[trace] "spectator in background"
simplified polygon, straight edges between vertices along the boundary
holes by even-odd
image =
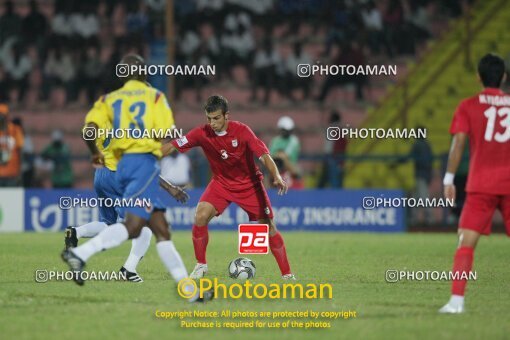
[[[184,63],[190,63],[193,56],[200,46],[201,45],[201,41],[195,25],[190,25],[183,35],[182,39],[180,42],[180,48],[184,58]]]
[[[71,158],[70,149],[63,141],[63,136],[62,132],[58,130],[54,130],[52,133],[52,142],[42,151],[41,157],[46,161],[50,161],[52,164],[51,168],[52,170],[51,179],[53,188],[71,188],[73,185],[73,174],[71,164]]]
[[[244,1],[244,5],[249,9],[251,13],[255,23],[259,26],[266,32],[271,33],[273,29],[277,22],[276,10],[275,6],[276,0],[259,0],[257,1]],[[271,36],[271,34],[268,35]]]
[[[400,36],[402,29],[404,18],[403,8],[400,0],[389,0],[387,7],[383,15],[383,21],[385,29],[386,40],[389,41],[390,45],[396,47],[397,53],[400,53],[403,48],[402,44],[405,43]],[[393,57],[393,54],[389,57]]]
[[[149,45],[149,56],[147,62],[150,65],[164,65],[167,61],[167,52],[166,54],[167,44],[164,29],[164,25],[161,23],[155,23],[153,26],[153,31]],[[148,75],[147,81],[154,87],[164,93],[167,93],[167,82],[168,78],[165,74],[159,73]],[[178,65],[180,64],[180,59],[178,51],[176,51],[176,55],[174,63]],[[177,93],[178,87],[176,86],[174,90],[177,98]],[[177,83],[180,77],[174,77],[175,82]]]
[[[207,56],[210,61],[212,65],[216,65],[216,80],[221,81],[226,69],[230,66],[226,64],[225,60],[222,59],[223,53],[220,46],[220,40],[221,38],[218,32],[214,32],[209,38],[203,40],[202,44],[206,45],[207,49]]]
[[[302,51],[302,45],[300,42],[296,42],[293,47],[293,52],[289,55],[285,61],[285,66],[284,84],[282,90],[286,97],[293,101],[296,101],[292,93],[293,90],[300,87],[303,91],[303,96],[305,100],[309,98],[310,91],[310,87],[312,83],[312,77],[302,77],[298,76],[297,69],[298,65],[303,64],[312,65],[312,60],[307,53]]]
[[[124,52],[120,42],[118,40],[115,45],[114,49],[109,58],[104,68],[104,72],[102,78],[102,91],[107,93],[122,87],[123,84],[121,79],[116,76],[115,68],[121,59]]]
[[[409,37],[410,37],[410,41],[417,45],[422,43],[428,39],[432,37],[431,33],[429,29],[430,22],[429,21],[429,15],[426,8],[421,4],[410,1],[407,4],[407,10],[405,13],[406,24]],[[414,53],[415,46],[413,46],[413,51]]]
[[[367,39],[372,53],[379,54],[381,51],[381,45],[385,48],[387,55],[391,58],[394,54],[385,34],[383,30],[382,14],[373,1],[369,1],[365,6],[361,13],[364,26],[367,33]]]
[[[215,27],[220,27],[223,25],[226,2],[225,0],[197,0],[195,1],[198,18],[197,22],[207,22],[211,23]]]
[[[63,87],[66,91],[68,101],[76,99],[76,88],[75,81],[76,71],[75,64],[70,53],[66,51],[63,52],[59,46],[50,50],[48,54],[48,57],[44,66],[45,80],[46,84],[44,88],[46,92],[46,98],[49,93],[52,90],[56,87]]]
[[[432,168],[434,157],[431,147],[426,138],[417,138],[411,148],[409,154],[405,157],[400,157],[397,161],[397,163],[402,163],[409,160],[414,162],[415,188],[414,197],[418,199],[425,199],[429,198],[429,188],[432,178]],[[411,221],[415,223],[418,222],[429,224],[431,221],[431,208],[416,208],[411,210]],[[417,126],[416,130],[425,130],[424,126]],[[423,212],[423,219],[418,218],[420,212]],[[390,167],[394,167],[398,164],[394,164]]]
[[[317,99],[320,103],[325,101],[330,90],[336,86],[343,86],[350,83],[354,84],[355,88],[355,96],[357,101],[362,101],[364,98],[363,90],[367,83],[367,75],[360,75],[355,74],[351,75],[345,75],[341,76],[335,75],[328,75],[322,86],[319,97]],[[357,66],[366,64],[366,59],[362,48],[355,39],[350,42],[351,43],[342,46],[337,56],[334,60],[333,64],[338,65],[352,65]]]
[[[159,12],[164,12],[167,0],[144,0],[144,1],[146,5],[149,9],[150,11]],[[188,11],[188,12],[194,10],[194,1],[180,0],[181,1],[177,0],[173,3],[175,3],[175,7],[180,9],[184,7],[189,10]],[[182,11],[177,13],[182,14]]]
[[[195,25],[191,23],[184,34],[183,33],[182,39],[177,41],[176,47],[175,64],[180,66],[187,65],[194,65],[200,62],[199,58],[203,55],[207,58],[203,49],[200,38]],[[194,77],[174,77],[175,89],[175,99],[178,100],[181,98],[181,94],[186,88],[198,86],[196,88],[196,93],[197,101],[200,96],[201,91],[202,79],[194,79],[202,77],[192,76]],[[164,80],[166,83],[166,76]],[[182,36],[179,33],[178,36]]]
[[[21,118],[16,118],[12,120],[12,123],[19,127],[22,132],[24,140],[23,146],[21,152],[22,152],[21,159],[21,175],[22,183],[23,187],[33,187],[34,183],[35,167],[34,168],[35,154],[34,146],[31,139],[31,138],[23,128],[23,123]]]
[[[297,162],[299,158],[300,148],[300,143],[298,137],[293,133],[295,126],[294,120],[288,116],[282,116],[278,121],[277,126],[280,131],[280,135],[275,137],[271,140],[270,147],[270,151],[272,155],[276,155],[278,152],[282,151],[288,156],[289,160],[293,165],[297,165]]]
[[[345,44],[350,38],[349,33],[352,28],[351,17],[352,13],[347,6],[344,0],[340,0],[331,8],[330,18],[327,23],[328,31],[326,39],[326,44],[325,48],[324,55],[329,55],[333,46]]]
[[[18,101],[22,101],[28,88],[28,81],[29,75],[32,69],[32,63],[29,57],[25,52],[24,46],[19,43],[15,43],[9,52],[4,55],[3,62],[7,77],[6,76],[9,91],[15,90],[17,93]]]
[[[249,72],[251,68],[253,51],[255,47],[255,42],[251,30],[246,28],[246,25],[238,24],[236,29],[227,29],[221,38],[221,42],[225,68],[224,68],[228,76],[232,79],[232,70],[234,66],[241,65]]]
[[[6,1],[4,5],[4,12],[2,16],[0,16],[0,47],[11,37],[21,37],[21,32],[22,22],[21,18],[18,14],[14,12],[14,6],[12,1]]]
[[[68,1],[62,4],[62,7],[56,5],[56,13],[53,17],[51,21],[51,27],[54,37],[55,42],[61,45],[67,45],[71,44],[71,38],[74,33],[74,29],[71,14],[72,3]]]
[[[224,23],[224,30],[237,31],[241,28],[246,31],[250,31],[252,27],[251,19],[250,15],[246,12],[237,7],[232,7],[232,9],[225,18]]]
[[[166,0],[144,0],[146,4],[151,10],[156,11],[164,11],[165,9],[166,4]],[[181,6],[193,6],[185,3],[190,3],[190,1],[184,0],[180,0],[182,1],[177,0],[175,5],[179,4]]]
[[[100,59],[99,51],[97,46],[91,45],[83,52],[81,57],[82,61],[80,64],[80,76],[79,78],[81,81],[80,87],[84,88],[86,92],[88,102],[91,104],[95,101],[96,95],[97,90],[98,92],[98,86],[101,82],[101,77],[103,73],[103,65]]]
[[[280,65],[282,61],[280,56],[276,49],[274,49],[271,41],[268,37],[264,42],[263,45],[258,48],[254,59],[252,73],[252,93],[251,100],[253,101],[257,100],[257,91],[260,86],[264,89],[264,103],[267,104],[269,103],[271,89],[273,88],[276,82],[276,74],[278,66]]]
[[[318,188],[325,188],[328,184],[333,188],[341,188],[343,187],[345,156],[348,142],[347,138],[339,136],[340,138],[336,139],[327,137],[324,146],[324,154],[325,154],[319,179]],[[341,128],[342,126],[341,114],[334,109],[330,114],[328,128]]]
[[[211,60],[208,55],[207,50],[207,45],[203,43],[195,53],[192,60],[192,64],[195,65],[207,66],[212,64]],[[197,102],[202,102],[202,88],[209,83],[210,79],[204,75],[197,75],[192,77],[191,76],[192,85],[196,92],[196,98]]]
[[[415,197],[424,199],[429,198],[429,188],[432,178],[433,153],[430,145],[426,138],[417,138],[413,145],[409,157],[414,161],[416,187],[415,192]],[[424,213],[424,220],[427,224],[431,222],[431,212],[430,208],[425,208]],[[424,130],[424,126],[418,126],[417,130]],[[419,210],[415,211],[419,213]]]
[[[148,16],[149,22],[152,26],[157,25],[164,25],[165,19],[166,10],[166,6],[167,0],[144,0],[148,10]],[[178,26],[183,22],[187,22],[194,21],[193,16],[195,9],[195,1],[181,0],[174,0],[174,17]]]
[[[0,104],[0,187],[12,187],[20,185],[21,173],[21,151],[24,144],[24,140],[22,130],[16,125],[11,122],[9,118],[9,110],[7,104]]]
[[[150,39],[150,33],[149,18],[147,12],[147,8],[146,4],[142,1],[138,2],[131,2],[128,6],[128,14],[126,20],[126,25],[128,33],[138,42],[145,41]]]
[[[30,11],[27,16],[24,17],[22,22],[23,40],[28,44],[35,44],[40,50],[43,46],[43,40],[47,34],[48,28],[48,22],[46,18],[39,10],[38,3],[34,0],[30,0]]]
[[[175,152],[165,157],[161,161],[161,176],[168,181],[176,185],[189,187],[191,184],[191,163],[189,157],[183,153]]]
[[[70,17],[71,26],[75,36],[74,40],[75,40],[74,44],[79,44],[79,47],[86,46],[90,43],[94,41],[96,37],[99,33],[100,27],[99,19],[95,11],[96,9],[93,3],[84,2],[79,4],[81,8],[80,12],[73,13]]]

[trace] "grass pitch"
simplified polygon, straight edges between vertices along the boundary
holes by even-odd
[[[87,282],[83,288],[69,282],[35,283],[34,276],[36,269],[67,270],[66,265],[58,258],[63,246],[63,234],[1,234],[0,239],[0,333],[2,338],[34,339],[129,338],[218,339],[300,339],[311,338],[332,339],[508,339],[510,332],[508,313],[510,307],[509,240],[500,235],[483,238],[475,254],[474,268],[477,272],[477,281],[468,283],[466,306],[467,312],[462,315],[440,315],[436,312],[449,298],[450,282],[413,281],[385,283],[385,273],[388,269],[411,270],[450,270],[456,242],[455,234],[362,234],[286,232],[284,236],[293,270],[301,283],[330,283],[334,286],[333,299],[313,300],[247,300],[217,299],[206,305],[190,305],[175,293],[175,286],[162,266],[153,245],[137,269],[146,282],[139,284],[120,282]],[[296,311],[300,310],[329,311],[353,310],[357,312],[357,318],[332,320],[330,329],[182,329],[179,320],[155,318],[155,311],[179,311],[192,309],[214,311],[228,310],[259,311]],[[230,260],[237,257],[237,232],[211,232],[208,251],[209,278],[217,277],[221,282],[231,282],[225,273]],[[106,271],[119,270],[130,250],[130,243],[97,255],[88,262],[87,271]],[[281,283],[273,255],[256,255],[251,257],[257,265],[257,276],[253,283]],[[175,232],[173,239],[190,271],[194,263],[190,232]]]

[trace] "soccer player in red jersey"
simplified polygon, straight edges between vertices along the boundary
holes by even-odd
[[[454,259],[453,272],[463,278],[452,282],[452,295],[448,303],[440,309],[440,313],[462,313],[464,309],[464,295],[469,273],[472,269],[474,250],[481,235],[489,235],[491,231],[491,224],[493,215],[496,209],[500,210],[505,221],[507,233],[510,237],[510,97],[499,89],[504,80],[505,66],[503,59],[493,54],[488,54],[481,59],[478,65],[478,74],[484,88],[482,92],[461,102],[454,115],[450,130],[453,138],[448,160],[447,171],[443,180],[444,188],[444,196],[448,199],[455,199],[455,187],[453,183],[454,175],[461,160],[465,143],[469,139],[470,158],[466,201],[460,218],[458,231],[459,241]]]
[[[167,155],[176,150],[184,152],[194,147],[201,146],[210,164],[213,174],[213,178],[205,190],[198,204],[195,217],[195,223],[192,228],[192,237],[197,264],[190,277],[196,279],[203,277],[208,271],[206,259],[206,249],[208,242],[208,223],[215,216],[219,215],[233,202],[239,205],[248,215],[250,220],[269,225],[269,245],[284,279],[296,279],[291,271],[287,256],[283,238],[276,228],[270,201],[262,183],[263,175],[255,163],[254,156],[261,160],[272,176],[274,186],[278,188],[278,194],[282,195],[287,192],[287,185],[282,179],[266,145],[258,138],[248,126],[240,122],[229,120],[228,100],[221,96],[216,95],[209,97],[204,107],[208,124],[197,127],[181,138],[166,144],[162,147],[163,155]]]

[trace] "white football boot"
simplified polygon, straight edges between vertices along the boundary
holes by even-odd
[[[208,272],[208,268],[207,264],[205,264],[197,263],[193,271],[191,272],[190,277],[192,279],[197,280],[204,277],[207,272]]]
[[[446,314],[457,314],[464,313],[464,298],[463,296],[459,296],[453,295],[450,299],[448,303],[442,307],[439,311],[439,313]]]
[[[295,282],[296,278],[294,275],[295,274],[290,273],[292,274],[287,274],[282,276],[282,279],[287,280],[294,280]]]

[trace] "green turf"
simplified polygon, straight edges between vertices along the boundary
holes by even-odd
[[[288,233],[284,234],[292,267],[300,282],[331,283],[334,287],[334,298],[330,300],[230,300],[218,299],[206,305],[189,305],[175,294],[174,285],[160,263],[153,245],[138,268],[145,281],[142,285],[120,282],[89,282],[82,288],[71,282],[34,283],[34,273],[36,269],[62,270],[66,268],[59,257],[63,241],[63,234],[0,234],[0,338],[35,339],[124,338],[221,339],[299,339],[303,338],[344,339],[508,339],[510,332],[508,314],[510,310],[509,271],[508,265],[509,243],[505,236],[497,235],[482,239],[475,256],[475,267],[478,277],[477,281],[468,285],[467,312],[463,315],[438,315],[437,310],[449,297],[450,282],[403,282],[392,284],[385,282],[385,270],[390,269],[429,270],[450,270],[456,240],[454,234],[400,234],[394,235],[327,233]],[[181,329],[178,320],[158,320],[154,315],[156,310],[175,311],[192,309],[219,311],[224,309],[249,311],[342,310],[357,310],[357,319],[332,321],[330,329],[301,330],[297,329],[261,329],[249,330],[212,329]],[[211,232],[208,254],[210,276],[228,282],[225,271],[228,262],[236,256],[237,233],[233,232]],[[126,245],[97,255],[89,261],[87,270],[116,270],[122,265],[131,245]],[[257,264],[257,277],[254,283],[280,282],[277,268],[272,255],[250,256]],[[189,270],[194,263],[190,233],[176,232],[173,238]]]

